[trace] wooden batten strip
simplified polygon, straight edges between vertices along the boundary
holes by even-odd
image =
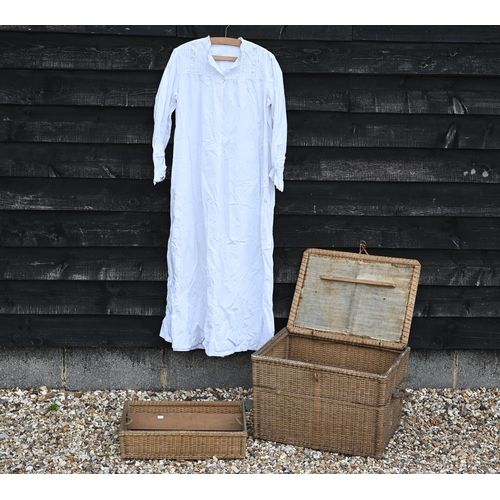
[[[321,275],[320,278],[324,280],[331,281],[335,281],[351,283],[355,283],[369,285],[389,287],[395,288],[393,287],[397,286],[393,283],[378,281],[358,279],[333,276]]]

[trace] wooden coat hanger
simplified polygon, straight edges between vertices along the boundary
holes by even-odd
[[[225,37],[210,37],[211,45],[226,45],[237,46],[237,47],[241,46],[241,40],[235,38],[227,37],[227,33],[228,25],[225,30]],[[233,56],[213,55],[214,60],[218,60],[229,61],[233,62],[237,60],[237,57]]]

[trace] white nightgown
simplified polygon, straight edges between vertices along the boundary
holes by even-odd
[[[212,45],[209,37],[188,42],[174,49],[163,75],[155,101],[153,138],[154,184],[165,179],[165,149],[170,136],[172,114],[175,109],[174,148],[171,183],[170,228],[167,251],[167,267],[168,271],[166,312],[160,334],[177,352],[204,348],[208,356],[225,356],[236,352],[258,349],[274,335],[274,320],[272,304],[273,282],[273,223],[276,187],[282,191],[287,132],[287,125],[282,72],[273,54],[258,45],[240,38],[241,46]],[[238,56],[235,62],[217,61],[211,56],[215,54]]]

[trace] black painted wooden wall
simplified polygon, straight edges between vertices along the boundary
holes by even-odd
[[[357,251],[360,239],[366,240],[369,253],[419,259],[422,272],[409,346],[427,349],[500,348],[500,57],[500,28],[492,26],[230,26],[228,36],[243,36],[275,53],[285,75],[289,128],[285,192],[277,196],[275,223],[275,313],[277,329],[285,324],[303,249],[310,247]],[[0,346],[167,346],[158,336],[165,305],[166,285],[165,255],[169,223],[169,181],[153,186],[151,153],[152,107],[161,74],[174,47],[193,38],[225,33],[221,26],[0,26]]]

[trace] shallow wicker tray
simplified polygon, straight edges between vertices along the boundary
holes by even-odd
[[[119,432],[121,454],[121,458],[156,459],[175,459],[194,460],[214,457],[227,459],[232,458],[244,458],[246,454],[247,426],[246,422],[244,402],[153,402],[127,401],[124,406]],[[220,416],[222,421],[227,421],[227,418],[233,416],[238,425],[228,425],[226,429],[216,426],[219,430],[197,430],[199,425],[189,428],[191,424],[187,424],[185,429],[157,429],[151,430],[131,429],[127,428],[134,419],[134,414],[140,415],[146,413],[154,414],[165,420],[170,416],[184,417],[189,423],[189,416],[198,416],[197,422],[203,421],[205,416],[207,422],[214,422],[214,416]]]

